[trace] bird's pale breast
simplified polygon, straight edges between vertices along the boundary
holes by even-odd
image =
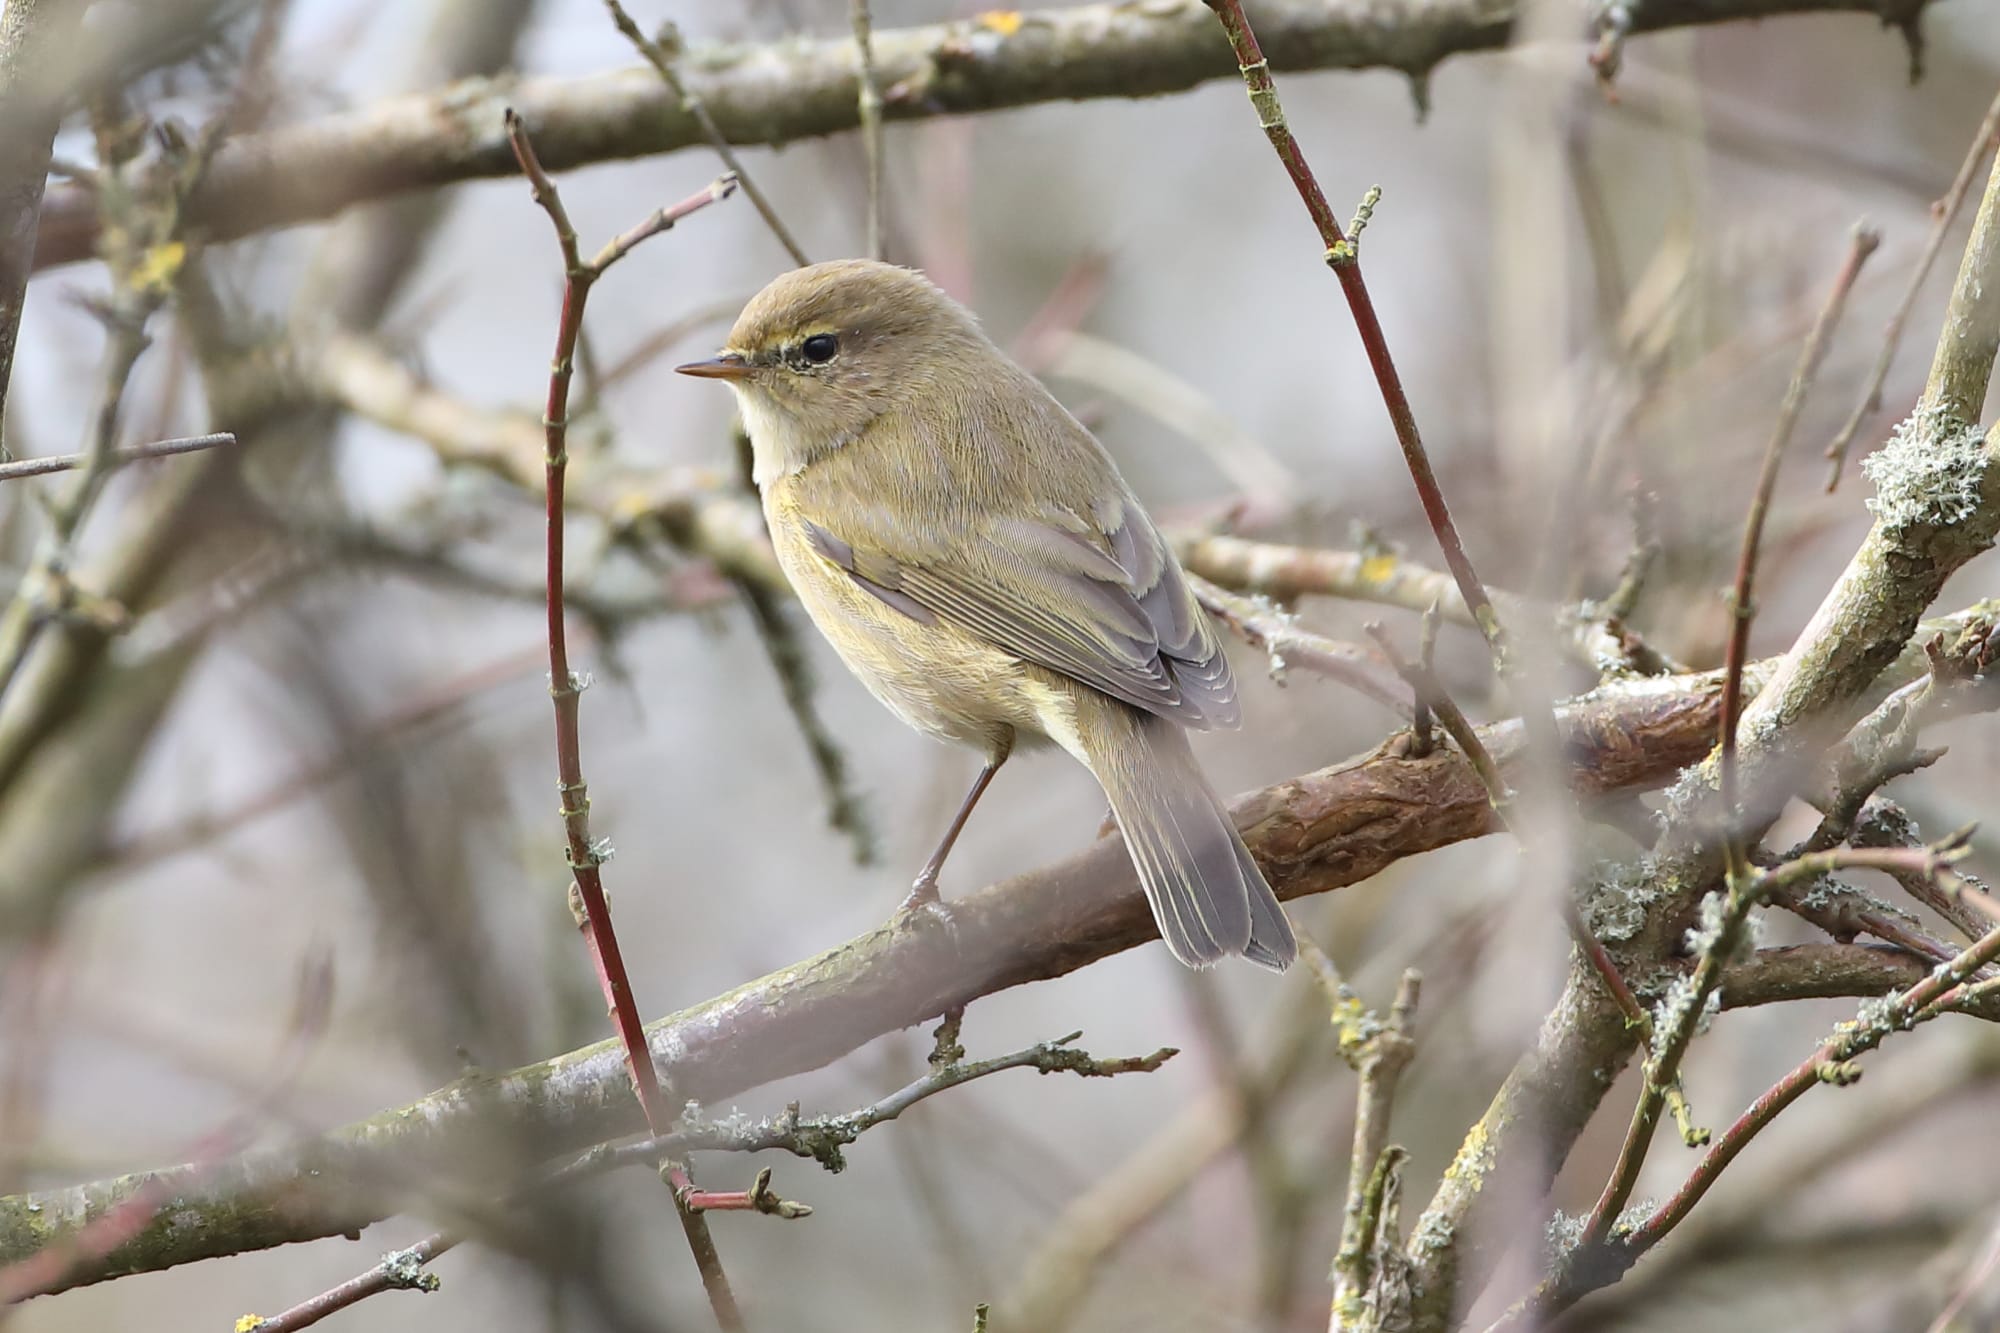
[[[777,557],[807,613],[850,670],[873,695],[908,724],[926,734],[991,753],[1004,750],[1016,737],[1028,742],[1051,736],[1063,741],[1072,730],[1075,691],[1064,682],[973,635],[944,622],[921,623],[876,597],[813,547],[806,534],[813,516],[803,512],[786,479],[765,486],[764,505]]]

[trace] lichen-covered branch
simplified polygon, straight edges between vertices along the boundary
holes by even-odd
[[[649,68],[630,68],[577,78],[482,79],[316,119],[247,139],[225,151],[193,203],[191,219],[215,242],[329,216],[360,202],[461,181],[512,174],[512,156],[496,127],[507,104],[520,111],[551,171],[705,145],[701,125]],[[1237,75],[1228,50],[1200,0],[1152,0],[1145,4],[1105,3],[873,32],[871,48],[887,121],[997,110],[1051,101],[1158,95]],[[1439,0],[1386,12],[1371,0],[1269,0],[1257,6],[1258,30],[1274,70],[1390,68],[1421,82],[1446,57],[1504,47],[1522,7],[1518,0]],[[680,61],[679,72],[730,144],[778,144],[855,129],[860,123],[859,83],[852,42],[844,39],[693,48]],[[1797,14],[1866,14],[1912,30],[1929,0],[1655,0],[1634,8],[1632,33]],[[90,256],[96,223],[87,198],[66,187],[48,197],[36,261],[42,267]]]
[[[1997,167],[1985,193],[1940,335],[1929,384],[1914,416],[1865,466],[1876,486],[1874,526],[1844,573],[1769,681],[1746,706],[1738,727],[1743,783],[1742,810],[1730,813],[1747,845],[1761,837],[1787,798],[1804,784],[1804,768],[1879,699],[1886,664],[1907,648],[1910,632],[1952,572],[1991,545],[2000,524],[2000,469],[1977,423],[2000,340],[2000,172]],[[1465,1145],[1412,1242],[1419,1296],[1418,1328],[1442,1328],[1464,1290],[1486,1279],[1499,1254],[1485,1222],[1512,1189],[1544,1190],[1606,1086],[1602,1076],[1630,1054],[1622,1024],[1587,1013],[1588,991],[1574,976],[1536,1051],[1521,1062]],[[1629,949],[1638,958],[1667,961],[1723,867],[1712,761],[1676,789],[1650,876],[1656,897]],[[1479,1166],[1493,1152],[1509,1172],[1529,1171],[1495,1194]],[[1523,1106],[1553,1113],[1549,1124],[1522,1122]],[[1539,1155],[1511,1150],[1523,1132],[1533,1134]]]

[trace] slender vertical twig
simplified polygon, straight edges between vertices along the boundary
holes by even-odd
[[[810,262],[767,198],[744,168],[738,156],[701,99],[688,86],[660,41],[647,37],[618,0],[604,0],[615,25],[655,70],[697,125],[775,237],[797,265],[803,267]]]
[[[1830,493],[1837,488],[1851,444],[1865,420],[1881,408],[1883,387],[1918,295],[1973,184],[1986,155],[2000,145],[2000,95],[1989,108],[1961,166],[1946,194],[1932,206],[1935,217],[1928,239],[1901,298],[1884,330],[1883,345],[1854,409],[1824,453],[1830,464],[1824,489]]]
[[[1325,259],[1340,282],[1427,519],[1434,532],[1447,565],[1477,626],[1498,656],[1505,656],[1507,640],[1500,620],[1457,531],[1423,445],[1413,413],[1363,277],[1356,247],[1343,231],[1288,126],[1268,64],[1239,0],[1204,0],[1225,29],[1260,124],[1309,213],[1325,248]]]
[[[676,1117],[660,1083],[609,914],[599,867],[609,854],[608,844],[592,838],[580,749],[579,699],[589,680],[569,665],[564,606],[564,551],[568,400],[585,302],[595,281],[637,244],[672,227],[680,218],[730,195],[737,182],[728,174],[684,202],[657,211],[637,226],[613,238],[590,262],[581,259],[576,234],[553,182],[538,162],[521,119],[508,109],[505,125],[514,153],[555,230],[564,265],[565,285],[545,408],[546,596],[550,691],[553,699],[561,808],[576,904],[591,957],[628,1061],[634,1089],[650,1133],[657,1138],[669,1131]],[[666,1171],[681,1222],[717,1320],[728,1333],[745,1327],[702,1211],[719,1204],[698,1195],[684,1169],[670,1163]]]
[[[868,0],[850,0],[850,15],[856,50],[858,85],[858,112],[867,166],[867,208],[866,235],[867,255],[878,260],[884,258],[883,187],[883,105],[875,68],[872,39],[872,22]]]
[[[1764,454],[1744,529],[1730,605],[1731,629],[1725,660],[1725,673],[1719,722],[1718,789],[1725,823],[1723,837],[1727,874],[1740,879],[1748,867],[1739,827],[1737,779],[1737,736],[1750,625],[1754,617],[1753,590],[1761,538],[1781,462],[1805,399],[1822,362],[1832,330],[1837,325],[1861,266],[1880,243],[1880,233],[1864,223],[1855,226],[1846,258],[1801,351]]]

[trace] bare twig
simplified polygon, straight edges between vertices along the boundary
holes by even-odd
[[[427,1293],[438,1291],[441,1282],[427,1265],[460,1243],[461,1238],[439,1231],[406,1248],[383,1255],[380,1261],[364,1272],[269,1318],[247,1316],[235,1325],[239,1333],[295,1333],[376,1294],[391,1290],[412,1290]]]
[[[1506,658],[1507,641],[1501,621],[1461,541],[1419,435],[1412,408],[1405,393],[1361,271],[1358,254],[1336,218],[1286,122],[1273,77],[1240,0],[1204,0],[1219,19],[1233,49],[1260,124],[1311,217],[1325,250],[1325,258],[1341,285],[1425,513],[1466,606],[1500,662]]]
[[[850,17],[854,37],[858,87],[858,115],[867,163],[867,191],[866,254],[878,260],[884,257],[883,196],[884,180],[882,100],[875,69],[871,17],[868,0],[850,0]]]
[[[156,179],[129,183],[119,170],[134,150],[122,121],[123,108],[115,103],[99,108],[97,129],[106,163],[97,186],[96,199],[115,223],[106,257],[113,285],[101,308],[107,336],[100,386],[74,483],[50,506],[47,529],[0,619],[0,696],[6,693],[41,634],[54,619],[84,612],[84,619],[108,628],[122,624],[124,609],[99,605],[70,578],[79,534],[122,459],[116,445],[128,381],[150,341],[145,327],[167,300],[188,253],[182,235],[184,205],[222,139],[227,117],[218,120],[192,145],[175,140],[168,150],[168,169]],[[272,26],[268,9],[259,32]],[[245,73],[246,85],[257,76],[254,69]]]
[[[611,239],[589,263],[581,259],[576,235],[553,181],[539,164],[521,120],[509,112],[506,126],[522,169],[555,230],[566,278],[544,418],[546,436],[547,632],[562,815],[567,841],[567,855],[588,946],[627,1059],[632,1083],[652,1135],[665,1135],[675,1116],[660,1084],[610,917],[599,868],[610,848],[591,836],[587,789],[581,762],[578,701],[589,680],[569,667],[563,578],[568,397],[585,303],[595,280],[640,242],[672,227],[682,217],[729,196],[736,181],[728,175],[678,205],[660,209],[635,227]],[[703,1203],[684,1169],[668,1167],[677,1212],[719,1324],[728,1333],[744,1329],[743,1320],[702,1213]]]
[[[1429,667],[1405,660],[1382,625],[1372,623],[1365,627],[1393,668],[1409,685],[1417,697],[1459,747],[1484,786],[1496,812],[1504,819],[1514,797],[1478,732]]]
[[[333,978],[330,958],[310,954],[299,966],[290,1018],[284,1026],[282,1043],[270,1071],[242,1107],[192,1145],[187,1154],[193,1172],[205,1171],[243,1149],[262,1117],[292,1086],[325,1033],[332,1002]],[[81,1223],[77,1230],[0,1269],[0,1306],[10,1306],[36,1295],[64,1288],[74,1271],[97,1261],[146,1229],[172,1203],[173,1190],[152,1179],[128,1191],[113,1205]]]
[[[1880,243],[1880,233],[1864,225],[1855,227],[1849,250],[1819,316],[1805,342],[1766,447],[1746,521],[1731,600],[1731,629],[1726,653],[1723,705],[1719,728],[1718,787],[1724,823],[1723,838],[1727,874],[1738,878],[1746,872],[1747,860],[1739,824],[1737,780],[1737,729],[1742,703],[1742,667],[1747,659],[1748,633],[1754,616],[1753,587],[1762,534],[1783,454],[1861,266]]]
[[[719,127],[703,100],[681,76],[672,57],[659,40],[647,37],[618,0],[604,0],[616,27],[657,72],[685,112],[692,116],[732,177],[740,183],[743,191],[774,236],[796,264],[802,267],[810,262],[765,195],[743,167],[728,138]],[[669,44],[678,45],[678,34],[669,27],[662,36]]]
[[[1951,993],[1962,990],[1965,981],[2000,955],[2000,928],[1995,929],[1911,987],[1864,1007],[1855,1020],[1844,1023],[1809,1056],[1760,1097],[1719,1137],[1679,1188],[1661,1206],[1629,1231],[1582,1240],[1565,1257],[1559,1271],[1501,1322],[1508,1327],[1518,1320],[1531,1325],[1574,1302],[1582,1295],[1613,1280],[1677,1226],[1742,1150],[1785,1109],[1819,1083],[1846,1085],[1861,1076],[1855,1061],[1891,1036],[1943,1011]]]
[[[236,444],[236,436],[228,431],[209,434],[169,439],[145,444],[116,447],[111,451],[115,465],[172,456]],[[67,454],[16,460],[0,464],[0,482],[52,474],[83,466],[89,457],[85,454]]]
[[[1926,1333],[1950,1333],[1961,1311],[1986,1283],[2000,1264],[2000,1221],[1989,1226],[1989,1236],[1981,1255],[1956,1285],[1950,1297],[1928,1329]]]
[[[1265,601],[1230,592],[1191,572],[1187,577],[1200,603],[1211,615],[1268,655],[1272,676],[1280,681],[1293,665],[1338,681],[1408,718],[1412,705],[1378,677],[1376,665],[1362,647],[1324,637],[1298,627],[1296,618]]]
[[[1946,194],[1933,205],[1933,226],[1903,294],[1884,331],[1882,347],[1851,414],[1824,452],[1830,463],[1824,488],[1830,493],[1838,488],[1849,448],[1867,418],[1881,409],[1883,387],[1917,297],[1972,186],[1976,183],[1980,164],[2000,140],[2000,95],[1996,97],[1984,117],[1971,146]]]
[[[1581,1246],[1595,1246],[1608,1234],[1636,1182],[1662,1111],[1673,1103],[1685,1140],[1706,1143],[1709,1134],[1692,1126],[1679,1095],[1680,1063],[1707,1003],[1719,982],[1723,963],[1734,951],[1749,915],[1778,880],[1774,874],[1759,873],[1750,865],[1738,821],[1736,751],[1755,572],[1762,532],[1785,447],[1861,264],[1879,243],[1878,234],[1859,226],[1832,290],[1804,346],[1767,445],[1745,527],[1732,598],[1732,627],[1726,657],[1719,724],[1718,790],[1723,807],[1726,893],[1703,923],[1699,963],[1687,992],[1675,992],[1662,1007],[1661,1022],[1653,1024],[1642,1089],[1615,1167],[1585,1224]]]

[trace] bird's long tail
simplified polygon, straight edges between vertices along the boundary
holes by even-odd
[[[1114,704],[1104,726],[1090,728],[1090,753],[1082,756],[1105,791],[1161,933],[1173,954],[1188,966],[1202,967],[1228,955],[1241,955],[1272,970],[1284,970],[1296,957],[1296,941],[1280,906],[1222,804],[1203,777],[1181,725]]]

